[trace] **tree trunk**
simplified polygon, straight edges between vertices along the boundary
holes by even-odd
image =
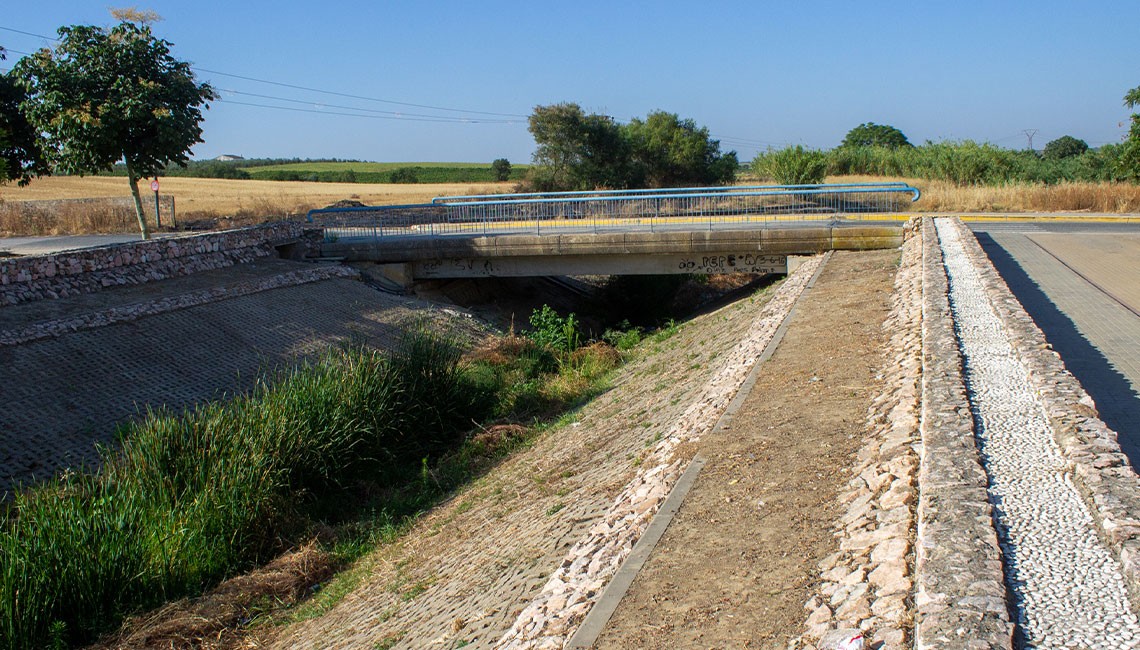
[[[136,214],[140,228],[142,240],[146,240],[150,238],[147,222],[143,212],[138,185],[138,177],[128,161],[126,165],[131,192],[133,197]]]

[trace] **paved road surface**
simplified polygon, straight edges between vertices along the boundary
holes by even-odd
[[[1001,275],[1075,375],[1095,401],[1104,421],[1119,433],[1121,446],[1135,467],[1140,467],[1140,225],[1117,224],[973,223],[972,228]]]
[[[140,238],[138,234],[97,234],[90,235],[41,236],[35,237],[8,237],[0,238],[0,257],[4,253],[24,256],[29,255],[44,255],[69,250],[89,248],[136,241]],[[154,238],[176,236],[183,233],[151,233]]]

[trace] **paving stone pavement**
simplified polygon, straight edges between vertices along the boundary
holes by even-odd
[[[116,424],[149,408],[167,407],[176,409],[221,394],[249,390],[262,370],[276,368],[341,342],[360,341],[382,347],[396,343],[407,325],[421,317],[453,318],[423,303],[379,292],[356,280],[332,279],[314,283],[275,289],[18,345],[0,346],[0,392],[0,494],[28,481],[46,478],[65,468],[86,465],[98,460],[95,443],[111,443]],[[62,303],[37,308],[66,312]],[[240,266],[227,272],[243,278]],[[123,293],[111,303],[124,303]]]

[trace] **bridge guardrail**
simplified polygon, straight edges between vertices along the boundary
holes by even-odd
[[[920,190],[903,183],[855,183],[830,185],[740,186],[659,190],[638,190],[445,197],[438,197],[428,204],[391,206],[374,206],[318,209],[307,213],[310,221],[317,217],[326,229],[326,239],[499,234],[589,233],[701,226],[710,229],[795,215],[813,218],[851,214],[898,213],[906,202],[918,201]]]

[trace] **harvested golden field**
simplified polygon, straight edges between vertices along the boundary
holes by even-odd
[[[428,202],[433,196],[511,191],[512,183],[444,184],[380,184],[210,179],[181,177],[161,178],[161,193],[175,196],[179,215],[196,213],[212,216],[226,215],[267,209],[278,214],[303,212],[315,207],[322,207],[339,200],[352,199],[368,204],[395,204]],[[20,201],[115,197],[129,197],[128,181],[122,177],[84,177],[62,176],[36,179],[26,187],[4,186],[0,191],[0,201]],[[148,184],[144,181],[139,185],[145,197],[151,195]]]
[[[309,209],[323,207],[342,200],[352,200],[371,205],[424,203],[438,195],[480,194],[511,191],[513,183],[407,184],[383,184],[240,180],[169,177],[161,179],[161,195],[173,197],[180,227],[192,222],[195,228],[225,228],[305,214]],[[124,177],[62,177],[37,178],[26,187],[7,185],[0,188],[0,235],[45,235],[134,232],[138,227],[129,199],[129,185]],[[116,203],[77,203],[43,204],[38,201],[120,198]],[[145,211],[152,217],[153,196],[146,181],[140,183]]]

